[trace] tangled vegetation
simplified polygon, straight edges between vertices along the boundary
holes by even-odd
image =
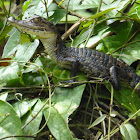
[[[137,74],[140,75],[140,0],[70,0],[66,1],[54,0],[34,0],[20,1],[0,0],[0,7],[0,53],[1,57],[0,62],[0,139],[22,140],[20,139],[29,140],[35,139],[38,140],[54,139],[61,140],[72,140],[76,139],[95,140],[111,140],[115,139],[134,140],[140,139],[140,98],[135,89],[130,88],[126,83],[121,83],[121,89],[118,91],[114,90],[110,82],[98,77],[92,77],[88,79],[86,74],[80,72],[78,73],[76,82],[70,83],[66,83],[70,75],[70,71],[61,68],[56,64],[44,53],[42,45],[36,36],[24,33],[13,27],[7,21],[8,17],[12,16],[18,19],[23,20],[33,16],[38,15],[46,18],[53,22],[57,27],[67,47],[85,47],[97,50],[121,59],[133,67]]]

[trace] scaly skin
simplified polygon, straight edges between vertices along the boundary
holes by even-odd
[[[117,90],[120,86],[120,80],[124,81],[134,88],[140,82],[140,78],[132,69],[132,68],[122,61],[112,57],[112,56],[105,54],[101,52],[89,49],[81,48],[67,48],[64,43],[63,43],[57,30],[53,24],[44,18],[37,16],[34,17],[27,20],[16,20],[12,17],[10,17],[8,21],[10,22],[10,24],[27,33],[33,34],[37,36],[41,41],[43,44],[45,48],[45,50],[48,54],[53,60],[54,61],[62,67],[65,68],[72,70],[72,72],[71,76],[75,76],[78,71],[81,71],[88,74],[90,76],[94,76],[109,79]],[[140,84],[137,88],[138,93],[140,93]]]

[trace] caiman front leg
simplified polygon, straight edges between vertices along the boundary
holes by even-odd
[[[79,70],[79,61],[77,59],[68,57],[61,57],[61,55],[58,59],[60,66],[68,69],[71,71],[70,78],[73,78],[73,79],[68,80],[69,83],[76,81],[75,80],[73,77],[75,77],[77,73]]]
[[[75,77],[77,73],[79,70],[79,61],[77,60],[75,60],[72,65],[71,73],[70,78],[71,78]],[[73,78],[72,80],[74,80]]]

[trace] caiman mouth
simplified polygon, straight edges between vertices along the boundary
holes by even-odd
[[[45,19],[45,18],[37,16],[35,16],[26,20],[17,20],[13,17],[11,17],[8,19],[9,23],[22,31],[26,32],[27,33],[33,34],[39,37],[40,38],[49,38],[57,34],[55,33],[53,27],[55,26],[50,22]]]
[[[37,17],[30,18],[27,20],[17,20],[13,17],[9,17],[8,20],[9,21],[11,25],[13,25],[18,28],[18,27],[22,27],[32,29],[41,30],[45,28],[37,25],[40,23],[36,23],[32,22],[32,19],[35,19]]]

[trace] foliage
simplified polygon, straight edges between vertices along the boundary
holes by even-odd
[[[3,17],[7,20],[8,16],[10,15],[23,20],[36,14],[49,19],[55,24],[60,23],[66,23],[66,19],[68,19],[67,23],[74,23],[81,18],[86,18],[82,20],[78,29],[71,35],[67,38],[66,45],[69,47],[86,47],[91,49],[95,49],[114,56],[123,60],[129,65],[134,65],[135,72],[140,75],[140,61],[139,63],[140,55],[140,32],[139,28],[140,18],[140,0],[135,1],[125,0],[105,0],[101,1],[95,0],[71,0],[69,4],[65,1],[60,1],[47,0],[46,2],[41,0],[26,0],[21,8],[24,11],[19,13],[18,17],[16,13],[8,13],[7,7],[14,10],[14,1],[12,4],[8,1],[1,0],[0,3],[1,12],[0,23],[1,32],[0,33],[0,41],[1,51],[3,51],[0,61],[0,135],[0,139],[8,138],[13,139],[33,139],[37,138],[65,140],[80,139],[108,139],[112,138],[120,139],[135,140],[140,138],[140,99],[137,93],[130,88],[125,83],[121,83],[121,90],[115,91],[108,81],[102,81],[99,77],[94,77],[90,80],[87,80],[86,75],[82,73],[78,73],[77,78],[77,82],[72,83],[76,87],[72,87],[67,83],[65,81],[69,80],[70,71],[62,69],[53,62],[47,55],[43,56],[39,40],[33,35],[28,35],[21,32],[4,21]],[[68,4],[68,14],[66,10]],[[5,48],[2,50],[2,45]]]

